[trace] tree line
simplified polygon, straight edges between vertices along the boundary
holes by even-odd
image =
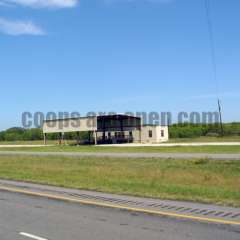
[[[212,137],[219,137],[223,135],[226,136],[240,136],[240,122],[235,122],[231,123],[224,123],[223,126],[223,133],[220,124],[188,124],[190,123],[182,124],[174,124],[169,127],[169,132],[170,138],[193,138],[205,136]]]
[[[0,132],[0,141],[28,141],[43,140],[43,132],[41,128],[37,128],[27,129],[18,127],[14,127]],[[77,139],[77,133],[73,133],[67,133],[65,134],[65,138],[71,140]],[[50,140],[54,140],[58,139],[59,135],[58,133],[50,133],[52,134],[48,134],[47,137]],[[87,136],[87,133],[83,132],[85,133],[80,133],[80,138],[83,138]]]
[[[174,124],[169,127],[169,132],[170,138],[194,138],[204,136],[214,137],[221,136],[221,129],[219,124]],[[42,129],[38,128],[27,129],[18,127],[14,127],[0,132],[0,141],[26,141],[43,140],[43,134]],[[240,122],[236,122],[232,123],[227,123],[223,124],[224,136],[240,136]],[[77,133],[66,133],[65,136],[66,139],[72,140],[77,138]],[[48,140],[56,140],[60,134],[54,133],[52,134],[48,134]],[[87,138],[88,134],[86,133],[80,133],[80,138]]]

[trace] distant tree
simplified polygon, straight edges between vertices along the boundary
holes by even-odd
[[[220,135],[220,125],[216,123],[217,124],[189,124],[186,123],[182,124],[174,124],[169,127],[170,137],[173,138],[191,138],[203,136],[213,136],[215,137]],[[224,124],[223,125],[224,131],[224,135],[229,136],[240,135],[240,123],[226,123]]]
[[[4,140],[7,141],[15,141],[22,140],[22,135],[24,134],[25,130],[24,128],[14,127],[12,128],[11,128],[5,131],[4,134]]]
[[[42,130],[38,128],[33,128],[35,129],[29,129],[24,132],[22,138],[23,136],[23,140],[39,140],[43,139],[43,134]]]
[[[5,139],[5,132],[3,131],[1,132],[0,133],[0,141],[4,141]]]

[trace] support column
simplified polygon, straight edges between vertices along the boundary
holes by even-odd
[[[88,131],[88,144],[92,143],[91,142],[91,133],[92,132]]]
[[[140,127],[139,131],[139,135],[140,143],[142,143],[142,129]]]
[[[77,132],[77,145],[80,145],[80,132]]]
[[[140,123],[138,124],[140,124],[139,129],[140,143],[142,143],[142,125],[143,127],[142,119],[140,119]]]
[[[44,145],[48,144],[47,143],[47,137],[46,139],[47,135],[46,133],[43,134],[44,138]]]
[[[106,129],[105,122],[105,118],[103,118],[103,130],[102,141],[105,142],[106,136],[105,127]]]
[[[94,142],[96,146],[97,144],[97,133],[98,132],[94,131]]]
[[[59,133],[59,135],[58,139],[59,145],[62,145],[62,133]]]
[[[65,138],[64,137],[65,133],[63,132],[61,135],[62,139],[60,140],[62,140],[62,144],[65,145]]]
[[[123,120],[124,119],[120,118],[120,128],[121,132],[120,141],[125,141],[125,136],[123,124]]]

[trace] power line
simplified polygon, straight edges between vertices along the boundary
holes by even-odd
[[[216,57],[215,46],[214,38],[213,33],[213,26],[211,18],[211,13],[210,0],[205,0],[206,16],[208,28],[210,45],[211,51],[212,67],[213,69],[214,81],[216,85],[216,92],[218,108],[220,121],[221,131],[222,136],[224,133],[222,118],[222,111],[220,99],[219,94],[219,85],[217,71]]]
[[[217,69],[216,60],[215,43],[213,33],[213,27],[211,17],[211,15],[210,0],[205,0],[206,16],[208,28],[209,37],[211,52],[211,57],[213,72],[214,77],[214,81],[216,85],[216,90],[217,96],[219,99],[219,89],[218,82]]]

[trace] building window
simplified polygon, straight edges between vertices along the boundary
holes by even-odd
[[[164,137],[164,130],[161,130],[161,137]]]
[[[149,130],[149,138],[152,138],[153,132],[152,134],[152,130]]]

